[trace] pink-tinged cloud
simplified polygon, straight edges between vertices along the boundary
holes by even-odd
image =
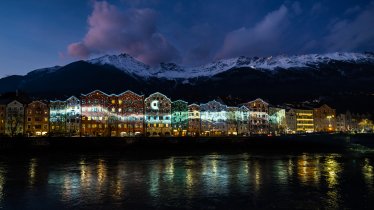
[[[85,59],[91,55],[118,52],[124,52],[148,64],[152,65],[164,62],[175,61],[179,59],[179,53],[157,29],[156,23],[157,15],[155,11],[151,9],[131,9],[123,11],[105,1],[100,2],[94,2],[94,8],[92,13],[88,19],[89,30],[81,42],[73,43],[68,46],[68,55]]]
[[[221,49],[216,55],[216,59],[228,58],[232,57],[241,56],[252,56],[256,55],[260,56],[265,55],[270,55],[278,52],[275,51],[280,49],[279,48],[283,34],[289,23],[288,18],[288,10],[283,4],[279,9],[271,12],[266,15],[264,19],[251,28],[247,28],[243,27],[239,29],[233,31],[227,34],[224,40],[223,45]]]

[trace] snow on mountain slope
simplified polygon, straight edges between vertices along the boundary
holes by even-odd
[[[119,69],[131,74],[142,77],[153,77],[171,79],[184,79],[200,77],[210,77],[233,68],[246,67],[256,69],[273,70],[279,68],[287,69],[291,68],[310,67],[314,67],[320,64],[335,61],[341,61],[353,63],[369,62],[374,64],[374,55],[367,53],[330,53],[326,54],[312,54],[293,56],[277,56],[264,58],[252,57],[241,57],[221,60],[200,66],[192,67],[182,67],[172,63],[162,63],[156,67],[151,67],[141,62],[126,54],[116,55],[109,55],[87,61],[90,63],[102,65],[112,65]]]
[[[131,74],[138,76],[144,77],[148,77],[153,76],[151,68],[147,65],[135,59],[129,55],[125,54],[122,54],[118,55],[107,55],[87,61],[88,62],[94,64],[106,65],[111,65],[119,69]]]

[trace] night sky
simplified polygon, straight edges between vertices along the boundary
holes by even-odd
[[[100,55],[124,52],[150,65],[155,65],[161,62],[173,62],[183,65],[198,65],[219,59],[240,56],[266,56],[283,54],[288,55],[310,53],[318,53],[342,51],[374,51],[374,1],[333,0],[307,0],[303,1],[275,0],[133,0],[111,0],[105,1],[83,0],[1,0],[0,5],[0,77],[15,74],[24,74],[34,69],[66,64],[76,60],[96,57]]]

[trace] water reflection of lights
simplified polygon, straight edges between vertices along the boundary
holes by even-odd
[[[90,166],[87,165],[85,160],[82,159],[79,163],[80,165],[80,178],[81,186],[85,189],[90,186],[91,178],[92,177],[91,170]]]
[[[336,158],[341,156],[335,155],[327,155],[323,165],[324,176],[325,176],[327,184],[329,190],[327,192],[327,208],[331,208],[335,209],[339,208],[340,194],[340,192],[337,186],[338,186],[339,182],[339,176],[342,170],[342,166],[337,162]]]
[[[369,188],[369,190],[373,192],[374,188],[373,187],[373,180],[374,174],[373,167],[370,163],[370,161],[367,157],[366,159],[365,157],[363,167],[362,166],[362,171],[366,184]]]
[[[150,176],[150,185],[149,192],[152,197],[156,197],[159,196],[159,191],[160,177],[160,173],[159,166],[157,165],[153,165],[151,169],[150,168],[150,173],[149,178]]]
[[[188,168],[186,170],[186,180],[187,190],[188,192],[192,191],[192,188],[194,184],[193,174],[193,170],[190,168],[194,163],[194,161],[192,160],[188,160],[187,159],[186,164]]]
[[[0,165],[0,208],[3,206],[1,205],[4,198],[4,186],[6,181],[5,177],[6,179],[6,168],[2,165]]]
[[[333,188],[334,186],[338,184],[338,176],[342,169],[340,164],[337,162],[336,158],[337,157],[333,155],[329,155],[327,156],[323,166],[326,177],[327,181],[326,179],[329,188]]]
[[[175,165],[174,158],[172,157],[168,159],[167,158],[166,163],[165,170],[164,179],[168,181],[172,181],[174,177],[174,163]]]
[[[254,164],[254,170],[255,174],[254,179],[255,177],[254,182],[254,189],[257,193],[260,189],[261,183],[262,180],[261,179],[261,170],[260,165],[257,160]]]
[[[318,185],[320,182],[321,175],[320,168],[320,164],[319,162],[320,156],[316,155],[317,156],[312,156],[305,154],[304,154],[298,159],[297,164],[298,172],[298,176],[300,180],[303,184],[311,184]]]
[[[31,186],[35,184],[36,172],[37,174],[36,170],[37,164],[37,160],[36,158],[32,158],[30,161],[29,165],[29,169],[28,173],[29,177],[29,185],[31,185]]]
[[[216,155],[210,155],[205,158],[203,164],[203,169],[202,173],[203,175],[204,183],[206,186],[206,190],[208,190],[208,193],[223,193],[223,194],[227,192],[228,181],[227,166],[226,160],[219,159],[223,156],[218,155],[214,154]]]
[[[284,161],[280,160],[279,160],[274,163],[275,164],[274,168],[275,166],[276,173],[276,177],[280,184],[287,184],[288,176],[288,166],[285,165]]]
[[[97,166],[97,180],[100,187],[104,182],[105,182],[107,173],[106,165],[104,160],[103,159],[99,159]]]

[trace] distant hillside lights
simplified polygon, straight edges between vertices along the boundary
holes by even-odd
[[[124,137],[147,136],[153,137],[164,136],[182,137],[187,136],[227,136],[272,135],[320,132],[373,132],[373,123],[363,115],[356,115],[348,113],[336,115],[336,110],[326,105],[318,107],[274,107],[260,98],[241,105],[237,107],[227,106],[220,102],[215,100],[202,104],[189,104],[181,99],[173,101],[162,93],[156,92],[146,98],[131,91],[127,91],[117,95],[113,94],[109,95],[98,90],[86,94],[82,94],[79,98],[73,96],[63,101],[58,100],[48,102],[37,100],[27,103],[23,103],[17,100],[0,101],[0,136],[53,136]]]

